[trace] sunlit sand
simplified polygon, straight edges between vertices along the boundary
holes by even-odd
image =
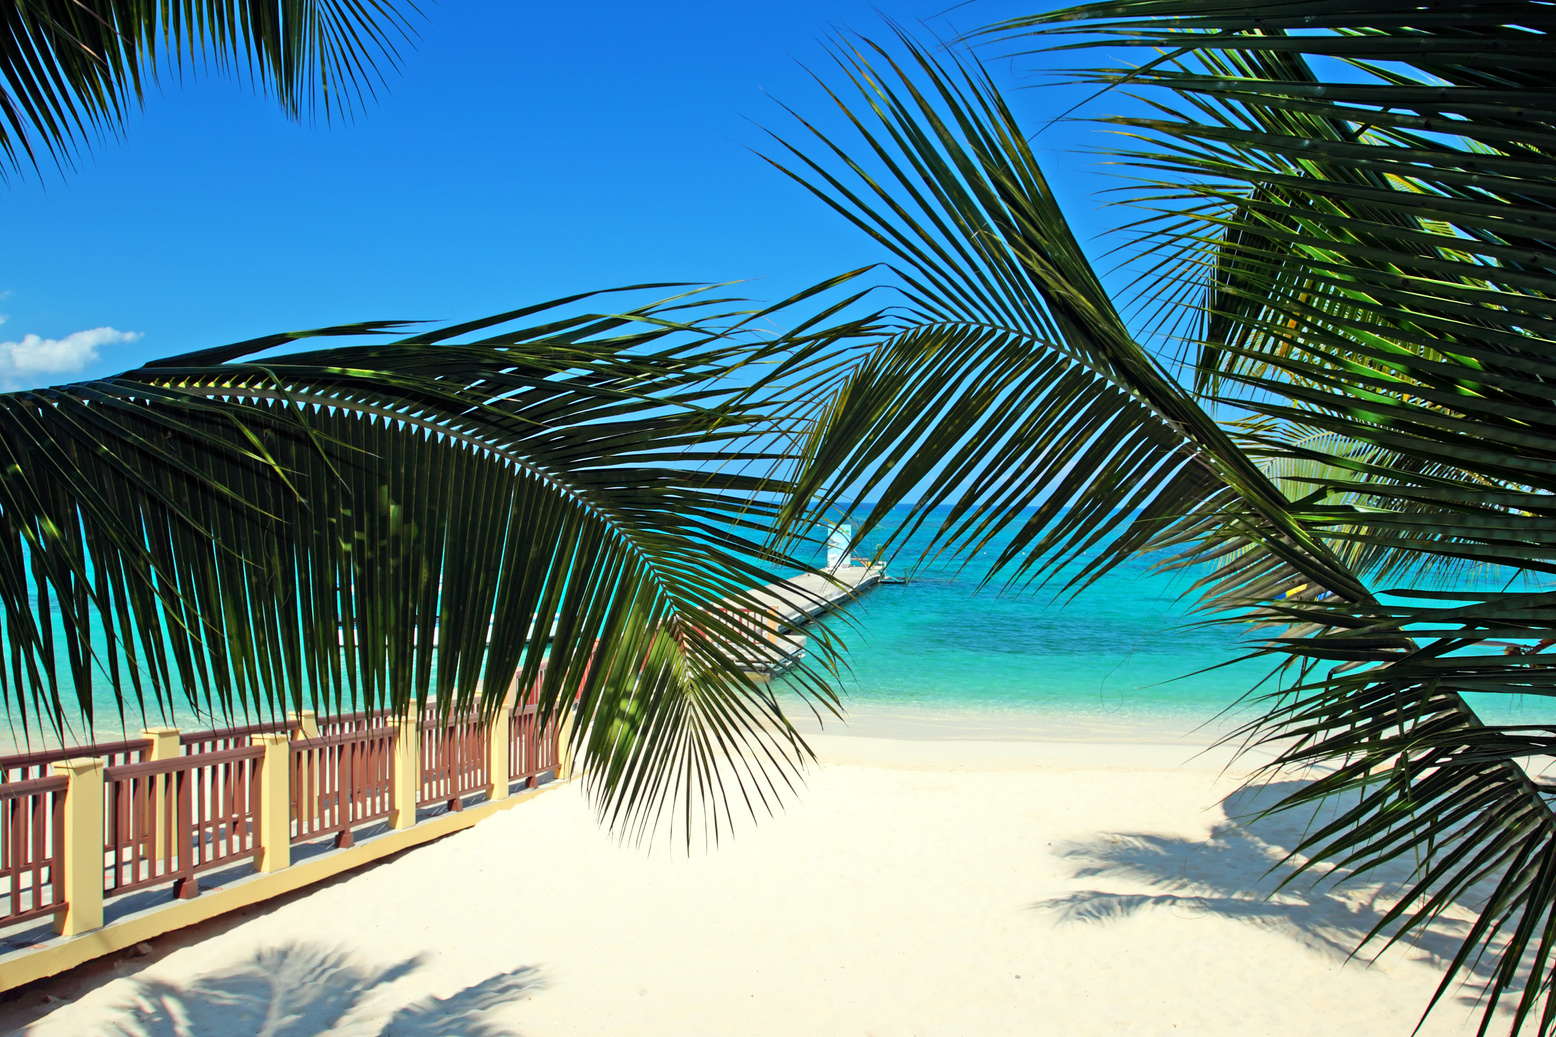
[[[1243,793],[1225,752],[1172,744],[897,739],[822,735],[808,785],[775,816],[746,824],[715,848],[621,845],[598,826],[575,783],[465,831],[243,920],[214,926],[206,939],[168,943],[72,986],[68,977],[9,1006],[12,1027],[33,1035],[134,1034],[639,1034],[1078,1035],[1093,1034],[1409,1034],[1436,981],[1458,923],[1448,918],[1418,945],[1394,949],[1375,965],[1346,957],[1389,900],[1377,881],[1350,888],[1303,883],[1269,899],[1302,818],[1230,824],[1279,790]],[[1423,1027],[1424,1034],[1473,1033],[1476,1014],[1457,990]],[[66,1002],[41,1004],[50,988]]]

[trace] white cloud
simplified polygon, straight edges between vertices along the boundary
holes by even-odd
[[[0,341],[0,386],[9,389],[50,383],[53,375],[78,373],[87,365],[99,361],[98,347],[108,345],[132,342],[141,337],[141,333],[120,331],[111,327],[100,327],[71,333],[59,339],[46,339],[34,334],[27,334],[19,341]]]

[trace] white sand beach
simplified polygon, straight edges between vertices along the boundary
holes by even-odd
[[[1339,890],[1305,885],[1269,900],[1267,871],[1298,832],[1299,818],[1238,827],[1227,818],[1254,805],[1222,753],[1175,745],[891,739],[830,735],[814,739],[822,762],[785,809],[707,851],[620,845],[597,825],[576,784],[560,787],[471,829],[270,908],[155,941],[154,952],[58,978],[5,1006],[0,1029],[40,1037],[98,1034],[437,1035],[999,1035],[1003,1034],[1408,1035],[1438,978],[1455,923],[1370,965],[1346,956],[1388,900],[1377,882]],[[1429,1035],[1473,1033],[1477,1015],[1465,999],[1451,996],[1421,1031]]]

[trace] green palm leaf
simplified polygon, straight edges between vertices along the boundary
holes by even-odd
[[[1550,223],[1548,5],[1379,5],[1362,12],[1312,2],[1269,6],[1143,2],[1090,7],[1003,24],[992,36],[1043,31],[1042,45],[1152,45],[1159,56],[1145,67],[1084,73],[1101,86],[1136,89],[1156,115],[1115,120],[1138,139],[1123,155],[1141,174],[1142,312],[1159,317],[1160,354],[1138,345],[1080,253],[1009,111],[976,67],[905,44],[911,72],[866,42],[841,54],[860,158],[821,134],[816,156],[791,148],[791,173],[892,251],[905,305],[895,334],[846,365],[838,355],[789,375],[836,381],[836,397],[809,441],[802,502],[879,498],[866,523],[918,493],[914,523],[951,504],[934,537],[941,550],[973,548],[1010,529],[1009,573],[1081,584],[1133,552],[1172,549],[1167,566],[1195,567],[1205,609],[1277,623],[1262,649],[1287,662],[1289,687],[1245,733],[1280,750],[1280,766],[1334,766],[1285,805],[1343,796],[1350,807],[1296,849],[1306,859],[1366,872],[1394,859],[1416,861],[1415,877],[1374,936],[1399,940],[1463,899],[1481,908],[1436,997],[1468,969],[1487,977],[1486,1027],[1502,996],[1521,987],[1513,1022],[1552,1029],[1551,958],[1556,951],[1556,828],[1546,790],[1519,763],[1551,746],[1553,728],[1485,725],[1466,694],[1553,694],[1545,656],[1488,654],[1503,642],[1544,641],[1556,623],[1542,575],[1551,569]],[[1199,342],[1193,369],[1171,367],[1172,335]],[[1444,578],[1490,574],[1496,589],[1445,588]],[[1350,62],[1346,76],[1319,76],[1309,54]],[[1413,588],[1379,584],[1388,574],[1424,576]]]
[[[798,382],[822,372],[837,385],[835,400],[813,431],[798,492],[812,514],[822,514],[844,495],[879,501],[856,534],[862,538],[899,502],[918,497],[896,539],[904,538],[942,504],[953,504],[936,537],[946,549],[981,547],[1006,527],[1021,508],[1038,504],[994,566],[1061,568],[1101,542],[1110,545],[1074,579],[1083,584],[1158,535],[1216,486],[1230,486],[1264,507],[1249,514],[1308,567],[1330,564],[1324,584],[1356,591],[1354,577],[1286,511],[1285,497],[1130,334],[1070,230],[1010,111],[980,70],[963,63],[942,65],[903,37],[925,89],[873,43],[839,53],[840,67],[862,101],[857,111],[837,100],[884,173],[874,173],[817,130],[810,131],[844,172],[785,143],[795,165],[776,164],[892,251],[906,305],[897,332],[848,365],[832,357],[801,356],[778,376]],[[890,83],[869,63],[871,49],[893,78]],[[1280,580],[1295,571],[1278,563],[1266,578]]]
[[[408,16],[415,5],[394,0],[288,0],[281,2],[223,0],[17,0],[0,10],[0,149],[8,166],[19,170],[47,156],[59,165],[68,165],[76,149],[99,134],[118,131],[132,101],[140,102],[145,82],[156,78],[160,63],[177,72],[212,64],[221,74],[247,74],[258,89],[274,97],[290,117],[321,110],[327,117],[349,115],[381,78],[380,65],[395,66],[398,46],[412,38]]]
[[[753,311],[718,302],[676,300],[616,315],[570,312],[550,304],[461,325],[394,338],[394,325],[362,324],[268,338],[164,360],[109,378],[0,396],[0,615],[8,647],[0,688],[12,718],[36,718],[61,738],[71,716],[94,720],[94,679],[120,703],[166,712],[178,704],[226,717],[271,718],[288,709],[467,709],[477,690],[539,683],[542,719],[580,705],[576,736],[603,814],[619,829],[644,833],[663,820],[691,832],[699,815],[715,836],[735,812],[771,808],[809,753],[770,689],[747,674],[753,636],[730,609],[768,611],[750,592],[802,564],[762,546],[785,484],[773,478],[770,442],[783,425],[741,400],[739,368],[772,349],[818,347],[837,335],[831,330],[778,342],[751,333],[789,306]],[[812,707],[835,712],[838,699],[824,675],[832,647],[822,634],[793,682]],[[275,345],[336,335],[374,337],[377,343],[259,356]]]

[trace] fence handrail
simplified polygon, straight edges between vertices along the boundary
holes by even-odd
[[[393,740],[399,734],[393,726],[384,726],[344,731],[309,739],[301,738],[291,740],[289,744],[293,752],[331,747],[351,743],[385,739]]]
[[[300,720],[290,720],[230,727],[216,730],[181,733],[178,740],[182,746],[218,740],[276,732],[284,730],[289,731],[300,729]]]
[[[92,745],[68,747],[51,750],[41,750],[29,753],[0,756],[0,772],[12,768],[34,766],[77,758],[99,757],[131,752],[149,750],[152,741],[144,738]]]
[[[372,710],[362,710],[344,714],[327,714],[318,716],[318,721],[321,725],[326,724],[335,724],[360,723],[374,727],[384,726],[387,721],[397,715],[387,708],[380,708]]]
[[[22,797],[52,791],[63,791],[68,787],[69,779],[67,775],[54,775],[37,778],[0,783],[0,800]]]
[[[444,730],[461,724],[478,723],[484,719],[478,711],[470,711],[465,713],[448,715],[440,719],[435,715],[430,713],[422,717],[418,722],[419,729],[423,731],[436,730]]]
[[[241,746],[201,754],[171,757],[165,760],[149,761],[111,766],[104,770],[104,781],[121,780],[170,773],[182,770],[208,767],[231,761],[262,758],[264,754],[264,746]]]

